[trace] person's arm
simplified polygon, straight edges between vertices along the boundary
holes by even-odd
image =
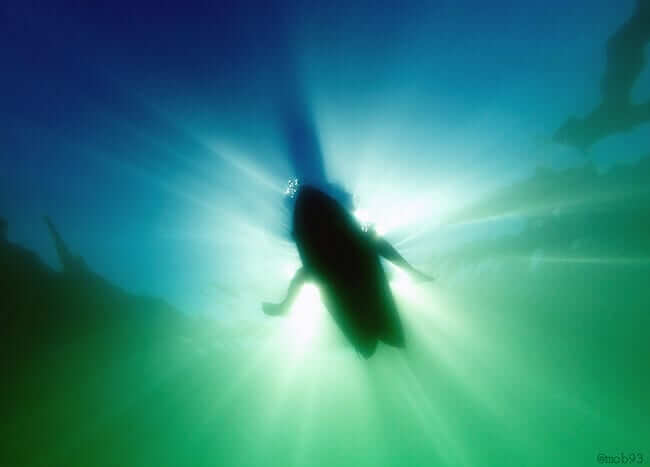
[[[386,240],[373,232],[368,233],[372,236],[375,247],[379,255],[383,257],[397,266],[406,270],[419,281],[433,281],[434,278],[416,269],[402,257],[396,249]]]
[[[301,287],[307,279],[308,275],[304,268],[299,268],[296,272],[289,285],[286,298],[281,303],[277,304],[266,302],[262,302],[262,308],[265,314],[273,316],[284,314],[290,307],[297,295]]]

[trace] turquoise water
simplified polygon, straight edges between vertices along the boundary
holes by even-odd
[[[281,292],[291,274],[232,298],[230,320],[188,315],[179,320],[156,321],[155,335],[151,325],[130,324],[60,342],[49,354],[25,366],[4,437],[14,465],[489,465],[595,465],[598,455],[646,455],[650,435],[647,368],[650,297],[648,290],[648,158],[633,166],[618,167],[600,175],[588,169],[540,174],[487,199],[480,207],[457,214],[439,233],[465,223],[500,223],[496,217],[524,202],[536,212],[527,222],[507,233],[467,242],[415,264],[438,275],[435,283],[417,284],[387,265],[406,329],[407,349],[380,346],[375,356],[365,361],[347,344],[320,301],[317,287],[305,285],[287,317],[265,317],[255,299]],[[546,187],[556,190],[553,208],[535,196]],[[581,188],[561,188],[558,179],[582,179]],[[408,244],[401,246],[406,256],[413,256]]]
[[[650,463],[650,341],[650,125],[635,121],[602,88],[607,69],[634,105],[647,105],[650,87],[646,45],[612,59],[607,42],[634,13],[637,1],[541,2],[413,2],[393,6],[367,2],[263,8],[246,3],[189,5],[63,7],[12,2],[0,9],[13,43],[0,52],[3,65],[0,119],[0,215],[8,221],[7,241],[0,237],[0,380],[0,467],[187,466],[579,466]],[[420,284],[389,263],[384,263],[406,332],[405,350],[380,345],[372,359],[361,358],[347,342],[324,307],[316,284],[305,284],[287,316],[265,316],[260,303],[280,300],[301,261],[289,234],[292,208],[283,190],[293,177],[335,184],[351,196],[358,220],[371,225],[416,267],[437,280]],[[587,119],[594,116],[580,137],[597,139],[590,148],[563,143],[552,136],[571,116]],[[70,251],[61,259],[41,218],[49,214]],[[639,56],[642,67],[630,90],[625,86]]]

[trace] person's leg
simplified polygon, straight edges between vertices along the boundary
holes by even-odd
[[[278,304],[275,304],[267,302],[262,302],[262,307],[265,314],[275,316],[283,314],[288,310],[299,292],[300,288],[307,279],[307,274],[304,268],[300,268],[296,272],[289,285],[287,295],[283,301]]]
[[[375,236],[375,243],[378,254],[394,264],[406,270],[417,279],[421,281],[432,281],[435,279],[417,270],[405,260],[389,242],[379,236]]]

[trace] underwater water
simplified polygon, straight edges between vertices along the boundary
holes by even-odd
[[[625,42],[629,54],[606,55],[608,40],[632,18],[641,18],[647,1],[600,2],[446,2],[380,6],[367,1],[350,5],[228,4],[192,6],[51,6],[10,2],[0,9],[12,47],[0,52],[7,71],[2,76],[0,183],[2,313],[1,317],[0,466],[584,466],[615,463],[650,464],[650,124],[618,115],[611,127],[585,117],[595,109],[614,116],[603,75],[634,81],[629,100],[642,108],[650,97],[650,67],[633,74],[636,46],[647,59],[647,42]],[[290,232],[292,207],[286,184],[295,178],[347,199],[359,223],[372,226],[418,269],[436,277],[434,282],[418,282],[389,262],[383,263],[405,329],[405,349],[380,344],[372,358],[362,358],[346,339],[324,305],[317,284],[305,283],[286,316],[265,316],[260,303],[281,299],[301,262]],[[585,132],[595,141],[587,148],[553,139],[555,131],[573,114],[585,118]],[[41,219],[52,218],[51,231]]]

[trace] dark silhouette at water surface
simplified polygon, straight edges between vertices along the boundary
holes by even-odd
[[[294,85],[284,94],[280,107],[279,118],[283,135],[286,145],[288,160],[292,168],[294,176],[299,179],[301,184],[312,186],[326,193],[349,210],[353,207],[352,196],[341,186],[330,179],[327,173],[325,160],[312,110],[306,97],[303,93],[301,83],[296,78],[293,71],[288,71],[286,80]]]
[[[182,328],[183,317],[180,312],[160,299],[132,294],[114,284],[88,267],[81,256],[73,253],[49,217],[45,220],[53,239],[62,268],[60,272],[44,263],[38,255],[28,249],[9,241],[7,237],[8,222],[0,217],[0,283],[3,287],[0,299],[0,367],[4,374],[8,374],[27,365],[27,361],[39,362],[39,358],[54,352],[66,342],[74,342],[84,336],[88,343],[86,350],[88,359],[96,358],[103,344],[116,347],[114,352],[127,352],[155,342],[163,330]],[[125,336],[138,336],[131,339]]]
[[[431,280],[431,278],[413,268],[387,241],[370,231],[364,231],[348,211],[336,200],[314,187],[302,186],[297,190],[293,219],[293,236],[303,265],[292,279],[286,299],[279,304],[263,303],[263,310],[270,315],[279,315],[287,311],[303,283],[312,280],[319,286],[323,302],[346,337],[361,355],[367,358],[373,355],[379,340],[397,347],[405,347],[404,333],[395,302],[379,258],[383,257],[408,271],[420,280]]]
[[[598,141],[613,134],[631,130],[642,123],[650,122],[650,102],[638,104],[631,102],[631,92],[645,65],[645,47],[650,40],[650,0],[638,0],[637,7],[633,16],[625,22],[607,42],[607,64],[601,83],[602,102],[599,106],[584,118],[571,117],[557,130],[553,138],[557,142],[585,151]]]

